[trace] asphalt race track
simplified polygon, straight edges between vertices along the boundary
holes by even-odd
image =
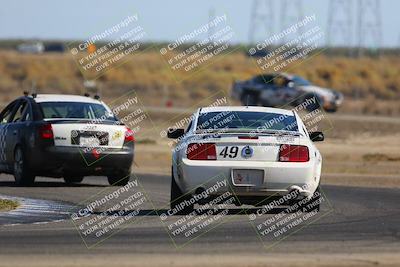
[[[380,253],[395,253],[400,251],[400,204],[400,189],[380,189],[323,185],[322,188],[333,209],[323,217],[289,236],[282,241],[272,246],[261,242],[250,223],[247,215],[235,212],[239,208],[231,208],[228,220],[198,238],[183,246],[176,248],[161,221],[159,216],[151,212],[152,208],[148,206],[148,211],[141,212],[137,217],[141,217],[141,222],[129,224],[122,230],[93,248],[87,249],[71,219],[45,223],[28,223],[8,225],[0,214],[0,258],[5,255],[36,254],[95,255],[100,254],[109,255],[122,253],[136,255],[146,253],[215,254],[275,253]],[[66,186],[62,180],[39,178],[34,187],[14,188],[12,176],[1,174],[0,179],[0,194],[12,196],[58,201],[67,205],[74,205],[104,190],[114,189],[118,187],[107,187],[106,178],[86,177],[81,185]],[[169,176],[138,174],[137,176],[158,211],[162,213],[169,201],[170,180]],[[323,204],[321,212],[327,211],[327,205]]]

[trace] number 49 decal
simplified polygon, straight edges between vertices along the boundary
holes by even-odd
[[[230,146],[225,146],[221,152],[218,154],[224,158],[228,158],[226,157],[232,158],[236,158],[238,154],[239,148],[236,146],[228,147]]]

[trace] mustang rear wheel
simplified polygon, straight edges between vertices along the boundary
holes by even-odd
[[[320,187],[318,185],[318,187],[311,198],[308,202],[302,205],[302,210],[306,212],[319,212],[320,210],[320,204],[321,200],[320,199],[321,195],[320,191]]]
[[[20,146],[15,149],[14,156],[14,161],[13,172],[15,180],[16,185],[21,186],[31,185],[34,183],[35,177],[35,176],[30,169],[23,150]]]
[[[181,206],[185,201],[188,197],[189,196],[184,196],[182,192],[176,182],[174,176],[172,168],[171,169],[171,186],[170,205],[171,209],[176,211],[175,214],[178,215],[186,215],[194,211],[194,204],[186,205],[182,207]],[[186,204],[190,202],[186,202],[185,204]]]
[[[82,182],[82,181],[84,177],[82,176],[64,176],[64,179],[65,183],[70,184],[78,183]]]
[[[123,186],[127,185],[130,179],[130,170],[122,170],[124,171],[117,172],[114,174],[107,176],[109,184],[111,185],[118,186]]]

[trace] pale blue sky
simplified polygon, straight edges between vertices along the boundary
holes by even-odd
[[[98,0],[94,1],[74,0],[65,1],[55,0],[14,0],[10,1],[2,0],[0,12],[0,39],[30,38],[49,39],[85,39],[96,33],[100,32],[117,23],[122,19],[131,14],[139,14],[140,24],[145,30],[147,34],[147,40],[158,41],[171,41],[207,22],[210,8],[214,8],[217,15],[226,13],[228,17],[228,22],[235,32],[234,42],[247,42],[249,28],[252,0],[161,0],[145,0],[141,1],[117,0]],[[383,46],[398,46],[400,41],[400,17],[397,12],[400,8],[400,0],[382,0]],[[317,14],[317,23],[326,31],[328,8],[328,0],[303,0],[304,6],[304,14]],[[275,31],[278,32],[279,12],[277,10]],[[280,0],[275,0],[276,6]]]

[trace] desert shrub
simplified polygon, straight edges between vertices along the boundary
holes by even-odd
[[[117,96],[122,92],[134,89],[139,90],[144,97],[148,97],[150,102],[156,103],[156,98],[162,98],[165,93],[165,88],[168,88],[169,96],[177,103],[183,106],[190,102],[196,102],[215,92],[222,91],[229,95],[233,80],[247,79],[262,72],[253,58],[249,58],[242,53],[236,52],[226,55],[217,56],[215,62],[185,79],[177,73],[170,70],[158,52],[153,50],[140,53],[129,57],[125,63],[108,71],[101,77],[97,81],[104,94],[110,97]],[[378,58],[349,58],[341,56],[333,57],[321,55],[299,62],[289,72],[303,76],[319,86],[335,89],[344,93],[348,98],[365,99],[400,100],[400,56],[390,56]],[[0,51],[0,92],[2,92],[2,98],[11,98],[21,94],[22,86],[34,81],[43,92],[80,93],[84,91],[82,81],[84,80],[75,63],[69,54],[54,55],[50,54],[36,55],[19,54],[11,51]]]

